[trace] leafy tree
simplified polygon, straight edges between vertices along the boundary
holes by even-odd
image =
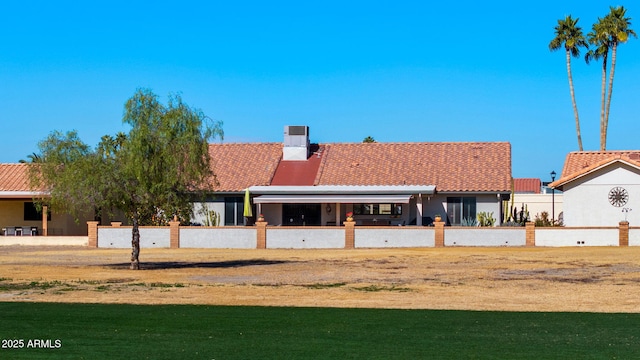
[[[377,141],[373,138],[374,137],[368,136],[364,138],[362,142],[365,143],[374,143]]]
[[[571,67],[571,57],[579,57],[581,47],[588,47],[587,41],[582,32],[581,27],[577,26],[579,19],[573,19],[570,15],[563,19],[558,20],[558,25],[554,28],[555,32],[555,37],[549,44],[549,50],[554,51],[564,47],[566,55],[566,62],[569,84],[571,98],[575,119],[577,136],[579,151],[583,150],[580,127],[579,115],[575,97]]]
[[[619,44],[627,41],[630,36],[637,37],[635,31],[630,28],[631,24],[631,18],[626,17],[626,9],[622,6],[617,7],[610,7],[610,12],[603,18],[598,18],[598,22],[593,25],[593,30],[588,35],[589,42],[597,46],[593,53],[587,53],[586,60],[603,58],[603,63],[601,95],[600,136],[600,151],[606,150],[606,140],[608,127],[610,106],[611,102],[615,69],[617,57],[617,49]],[[607,90],[607,63],[609,52],[611,53],[611,59]]]
[[[123,122],[131,126],[129,133],[103,136],[94,151],[81,141],[74,131],[63,134],[55,131],[39,144],[42,162],[32,168],[32,187],[49,190],[51,206],[59,210],[65,210],[75,215],[92,210],[98,215],[120,209],[130,220],[132,225],[132,244],[131,269],[139,269],[140,237],[139,226],[165,224],[174,217],[186,222],[190,220],[193,209],[192,203],[196,195],[209,190],[208,184],[213,177],[209,162],[208,139],[223,138],[222,122],[213,122],[199,110],[191,108],[183,102],[180,96],[171,96],[166,106],[160,103],[157,96],[149,90],[139,90],[126,102]]]

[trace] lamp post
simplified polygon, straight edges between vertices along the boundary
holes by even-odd
[[[552,186],[552,226],[555,225],[555,190]],[[552,170],[552,172],[550,173],[552,181],[553,182],[554,181],[556,176],[556,172]]]

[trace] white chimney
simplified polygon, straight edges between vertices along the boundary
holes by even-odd
[[[310,143],[309,140],[309,126],[284,126],[284,133],[283,160],[288,161],[303,161],[308,159]]]

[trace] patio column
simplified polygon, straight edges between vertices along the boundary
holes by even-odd
[[[422,195],[420,194],[419,193],[416,200],[417,214],[416,225],[418,226],[422,226],[423,209],[422,202]]]
[[[336,207],[335,214],[335,226],[340,226],[340,219],[341,215],[340,210],[340,203],[336,203],[335,206]]]
[[[42,213],[42,234],[43,236],[47,236],[48,234],[48,206],[44,205],[43,204]]]

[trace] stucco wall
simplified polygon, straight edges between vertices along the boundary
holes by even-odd
[[[445,246],[526,246],[526,235],[525,228],[521,227],[513,228],[494,228],[453,227],[445,229]]]
[[[535,221],[536,214],[539,216],[544,210],[549,214],[548,218],[551,219],[553,211],[555,213],[555,218],[559,219],[564,210],[564,197],[562,193],[556,191],[555,195],[549,194],[514,194],[514,207],[521,208],[523,204],[527,205],[527,209],[529,212],[531,221]],[[553,209],[552,205],[552,199],[555,204]]]
[[[626,165],[617,163],[606,167],[564,186],[564,225],[569,226],[617,226],[620,221],[625,219],[623,208],[633,209],[626,214],[631,225],[640,224],[640,174],[637,170]],[[609,203],[608,196],[611,189],[618,186],[623,187],[629,192],[629,198],[627,204],[622,207],[614,207]]]
[[[98,229],[98,247],[103,248],[130,248],[132,239],[132,227],[104,227],[100,226]],[[170,247],[169,227],[140,227],[140,248],[166,248]]]
[[[290,248],[294,249],[315,248],[344,248],[345,242],[344,228],[324,227],[309,227],[305,228],[299,227],[276,227],[267,229],[267,248]]]
[[[389,229],[373,227],[355,227],[355,248],[374,248],[397,247],[435,247],[435,229],[431,227],[402,227]]]
[[[564,246],[619,246],[619,228],[589,228],[591,229],[577,228],[558,227],[554,228],[535,228],[535,246],[559,247]]]
[[[257,246],[257,231],[255,227],[218,227],[214,228],[206,227],[180,227],[180,248],[236,248],[255,249]]]

